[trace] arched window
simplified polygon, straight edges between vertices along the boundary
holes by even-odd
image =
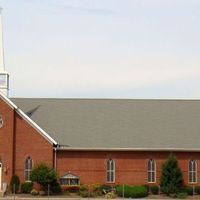
[[[115,163],[112,159],[108,159],[107,162],[107,182],[113,183],[114,181],[115,183]]]
[[[33,166],[32,162],[32,158],[31,157],[27,157],[25,161],[25,181],[30,181],[30,173],[32,169],[32,164]]]
[[[148,182],[151,183],[155,183],[156,181],[156,165],[155,160],[151,159],[149,159],[148,162],[148,171],[147,169],[148,175]]]
[[[190,160],[189,163],[189,183],[197,183],[197,164],[195,160]]]

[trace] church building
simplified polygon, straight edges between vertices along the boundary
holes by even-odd
[[[9,184],[13,174],[18,175],[21,182],[30,181],[30,172],[35,165],[42,162],[51,166],[57,171],[61,185],[74,185],[95,183],[104,184],[120,184],[145,185],[150,184],[159,185],[162,165],[172,152],[177,158],[183,174],[185,185],[199,185],[200,169],[200,100],[156,100],[122,99],[74,99],[32,98],[12,98],[8,96],[9,82],[9,76],[5,69],[3,52],[2,21],[0,17],[0,190],[4,184]]]

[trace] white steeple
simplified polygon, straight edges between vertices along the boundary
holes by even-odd
[[[9,82],[9,75],[5,70],[4,60],[4,56],[3,39],[3,33],[2,16],[2,9],[0,6],[0,92],[7,96],[8,96]]]

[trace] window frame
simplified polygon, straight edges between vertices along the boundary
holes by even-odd
[[[3,126],[3,122],[4,123],[2,115],[0,115],[0,128],[4,127]]]
[[[78,178],[62,178],[61,176],[60,181],[60,185],[63,186],[79,186],[80,184],[80,179]],[[75,180],[77,183],[78,184],[73,184],[71,183]],[[68,184],[63,184],[64,181],[68,182],[66,183]]]
[[[116,176],[115,168],[116,170],[115,165],[115,161],[112,159],[110,158],[106,160],[106,182],[109,183],[115,183],[115,174]],[[112,178],[112,172],[113,174],[113,180],[111,180]],[[112,167],[112,162],[113,164],[113,170]]]
[[[156,183],[156,163],[155,159],[152,159],[152,158],[148,160],[147,163],[147,182],[150,183]],[[153,179],[153,173],[154,175],[154,181],[152,181]],[[149,179],[149,172],[150,174],[150,182]],[[150,165],[150,170],[149,167],[149,163]],[[153,164],[154,166],[154,171],[153,168]]]
[[[25,161],[24,165],[25,163],[24,172],[24,181],[27,182],[31,182],[30,178],[30,174],[33,168],[33,160],[31,156],[27,156],[29,157],[26,157]],[[31,160],[31,170],[30,168],[26,168],[27,166],[27,164],[30,165],[27,163],[29,160]],[[28,175],[28,179],[26,179],[26,172]]]
[[[197,184],[197,178],[198,180],[197,173],[198,169],[197,171],[198,164],[197,166],[197,161],[193,159],[191,159],[190,161],[189,159],[188,166],[188,183],[191,184]],[[192,181],[190,181],[190,173],[192,175],[191,178],[192,176]],[[192,164],[192,170],[190,170],[190,164]],[[194,182],[194,177],[193,176],[195,173],[195,180]],[[195,165],[195,170],[193,170],[193,168]]]
[[[64,176],[60,177],[59,182],[60,180],[60,185],[63,186],[79,186],[80,184],[80,178],[79,177],[75,175],[70,172],[70,173],[65,174]],[[75,179],[77,183],[78,184],[71,184]],[[67,183],[68,184],[63,184],[63,182]],[[66,177],[69,176],[70,175],[70,177]]]

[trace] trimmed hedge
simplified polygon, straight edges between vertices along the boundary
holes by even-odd
[[[124,188],[124,197],[129,198],[140,198],[148,196],[148,191],[146,187],[144,186],[131,186],[125,185]],[[123,186],[119,185],[121,186],[116,186],[116,192],[119,197],[123,197]]]
[[[24,193],[30,193],[33,187],[33,183],[31,182],[25,182],[21,184],[21,192]]]

